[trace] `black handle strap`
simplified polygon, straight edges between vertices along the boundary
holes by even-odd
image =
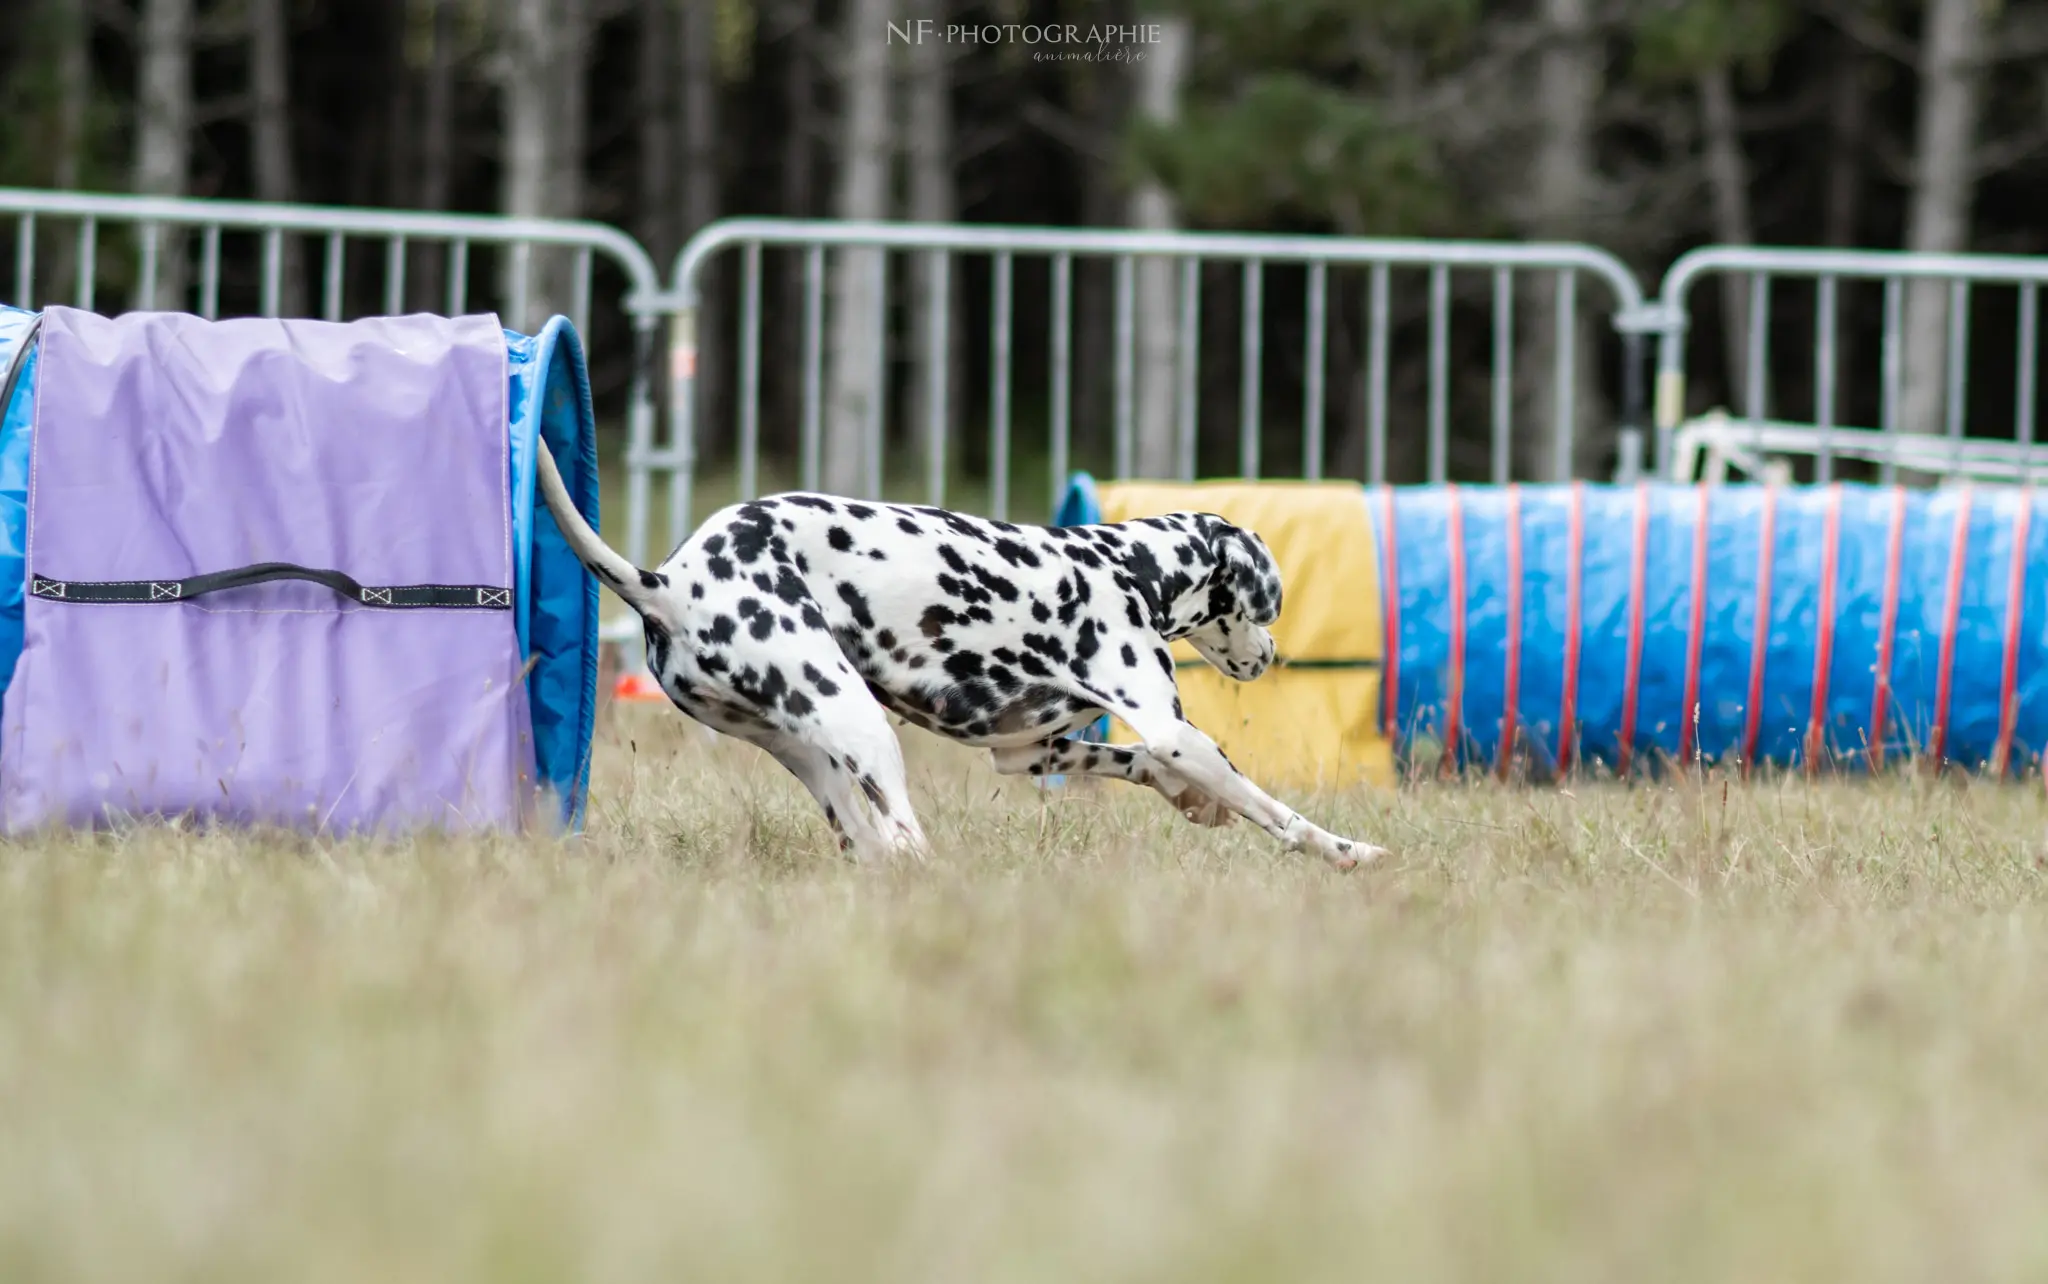
[[[512,589],[485,585],[428,585],[366,586],[338,571],[314,569],[288,563],[270,562],[170,581],[65,581],[34,574],[31,578],[31,596],[47,600],[96,604],[177,602],[228,589],[281,580],[299,580],[322,584],[367,607],[394,609],[441,608],[511,610]]]

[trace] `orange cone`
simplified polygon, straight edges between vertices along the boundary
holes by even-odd
[[[652,673],[645,671],[627,671],[619,674],[613,686],[613,699],[629,701],[662,701],[668,698]]]

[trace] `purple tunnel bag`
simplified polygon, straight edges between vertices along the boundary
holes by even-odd
[[[506,336],[494,318],[409,316],[338,323],[252,319],[212,322],[181,314],[97,315],[56,307],[43,314],[29,474],[23,648],[0,715],[0,830],[170,815],[334,833],[523,828],[535,802],[532,723],[516,621]]]

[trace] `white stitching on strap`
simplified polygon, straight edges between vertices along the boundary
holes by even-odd
[[[150,588],[152,601],[175,600],[182,596],[182,585],[176,582],[152,582]]]
[[[365,587],[362,592],[362,600],[369,604],[390,606],[393,602],[392,591],[387,588],[380,589]]]

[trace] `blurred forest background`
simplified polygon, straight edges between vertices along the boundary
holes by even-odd
[[[11,185],[594,218],[630,230],[663,264],[709,220],[740,214],[1586,241],[1619,254],[1650,288],[1683,249],[1712,242],[2040,253],[2048,248],[2048,0],[986,0],[9,0],[0,33],[0,181]],[[1363,465],[1365,292],[1362,275],[1332,274],[1329,311],[1328,467],[1356,475]],[[1266,282],[1264,407],[1270,472],[1289,472],[1301,426],[1302,277],[1276,268]],[[1222,264],[1204,278],[1204,464],[1231,465],[1238,404],[1236,269]],[[1088,264],[1076,277],[1074,427],[1084,452],[1105,440],[1112,399],[1110,265]],[[1454,306],[1456,474],[1484,474],[1489,283],[1483,273],[1460,278]],[[982,467],[988,355],[986,263],[954,273],[960,467]],[[1417,274],[1396,274],[1391,472],[1411,477],[1419,465],[1426,293]],[[925,18],[935,24],[1048,23],[1119,26],[1136,58],[1078,61],[1022,39],[891,41],[888,26]],[[2010,292],[1978,291],[1972,332],[2009,337],[1972,346],[1972,430],[2010,431],[2014,361]],[[796,347],[798,273],[771,265],[763,438],[779,457],[795,449],[797,383],[778,358]],[[1596,283],[1580,281],[1588,381],[1609,399],[1581,398],[1580,468],[1597,472],[1610,448],[1617,353]],[[1047,327],[1043,265],[1018,264],[1018,441],[1042,439]],[[1727,355],[1741,351],[1743,310],[1709,296],[1694,309],[1692,409],[1740,402]],[[1842,423],[1876,424],[1877,293],[1844,288]],[[1811,404],[1812,303],[1791,292],[1774,309],[1772,411],[1797,417]],[[1945,291],[1908,301],[1908,420],[1938,415]],[[1535,281],[1517,293],[1517,423],[1534,421],[1548,401],[1549,302]],[[916,290],[892,324],[892,434],[918,431]],[[734,419],[730,340],[710,338],[702,440],[711,456],[728,447]],[[1143,370],[1159,370],[1173,279],[1148,272],[1137,288]],[[616,316],[593,320],[600,400],[616,399],[631,357]],[[1142,468],[1158,472],[1168,413],[1141,377]],[[287,264],[287,311],[304,311],[308,253]],[[731,332],[731,264],[714,275],[713,307]],[[415,304],[435,307],[433,272],[420,271]],[[1537,430],[1517,450],[1547,459]],[[833,345],[869,342],[853,325]]]

